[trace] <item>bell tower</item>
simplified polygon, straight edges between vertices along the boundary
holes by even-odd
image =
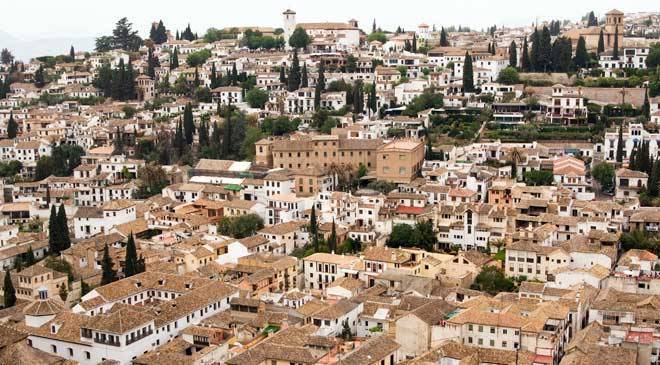
[[[292,34],[295,29],[296,25],[296,12],[290,9],[286,9],[282,14],[283,18],[284,40],[288,43],[288,39]]]

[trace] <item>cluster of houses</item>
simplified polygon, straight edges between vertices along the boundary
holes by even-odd
[[[592,140],[511,142],[478,138],[487,125],[515,128],[533,121],[569,128],[589,125],[589,104],[617,104],[622,98],[639,108],[645,89],[608,90],[588,87],[504,85],[497,79],[509,64],[508,45],[515,40],[521,62],[523,41],[535,27],[494,29],[490,34],[475,31],[447,32],[422,23],[417,30],[384,34],[386,41],[370,40],[354,19],[347,22],[299,23],[295,11],[285,10],[282,28],[233,27],[236,37],[212,42],[169,39],[133,54],[122,50],[76,55],[71,61],[45,68],[50,82],[38,88],[33,77],[46,65],[37,60],[22,64],[23,71],[0,105],[0,187],[0,294],[9,297],[6,281],[13,283],[16,305],[0,310],[0,363],[15,363],[18,357],[38,363],[121,364],[554,364],[660,364],[660,261],[652,249],[622,249],[621,235],[633,233],[657,245],[660,209],[643,205],[639,198],[657,179],[632,167],[633,154],[643,143],[654,160],[660,158],[660,132],[632,118]],[[178,124],[190,104],[195,125],[223,125],[216,107],[231,104],[258,126],[267,118],[299,119],[296,130],[255,138],[253,161],[197,158],[190,164],[158,165],[142,150],[176,134]],[[608,11],[602,26],[564,24],[560,32],[575,43],[583,36],[589,49],[596,49],[601,34],[607,42],[598,62],[607,75],[618,76],[617,69],[644,69],[651,45],[646,39],[624,36],[658,28],[658,20],[642,27],[641,16]],[[311,43],[295,56],[304,65],[306,85],[290,91],[279,70],[293,66],[294,57],[289,45],[280,50],[250,50],[240,45],[248,29],[287,39],[299,29],[306,31]],[[137,71],[135,100],[91,103],[105,95],[93,82],[103,65],[129,64]],[[476,136],[450,144],[429,144],[429,132],[440,118],[469,118],[489,111]],[[262,108],[252,105],[242,85],[211,87],[214,79],[237,72],[269,95]],[[53,208],[65,211],[71,245],[53,256],[49,217]],[[62,162],[72,166],[70,176],[43,176],[44,160],[59,158],[66,147],[79,146],[85,154]],[[179,82],[209,88],[209,100],[199,101],[159,86]],[[590,170],[600,161],[614,166],[613,190],[602,192]],[[428,93],[439,94],[444,103],[411,113],[406,111]],[[325,134],[312,127],[321,108],[337,121]],[[342,84],[363,86],[365,112],[348,111],[361,92],[347,93]],[[463,88],[467,53],[471,56],[476,93]],[[127,258],[134,248],[145,270],[129,276]],[[211,55],[203,64],[191,67],[185,57],[204,49]],[[162,187],[145,195],[145,180],[154,179],[154,169],[163,176]],[[651,125],[660,123],[660,98],[649,99]],[[526,178],[531,172],[551,177],[545,184],[535,184]],[[402,226],[412,226],[411,237],[392,237]],[[238,235],[227,226],[256,224]],[[489,290],[503,281],[515,291]],[[117,281],[103,282],[109,268],[117,274]],[[181,57],[178,68],[169,64],[174,51]],[[430,222],[431,239],[417,231]],[[159,60],[151,78],[149,54]],[[611,57],[615,43],[621,46],[621,57]],[[0,81],[9,76],[9,68],[2,65]],[[318,91],[319,80],[334,87]],[[12,123],[16,123],[16,137],[9,138]],[[4,173],[15,162],[16,174]],[[193,133],[193,147],[202,137]]]

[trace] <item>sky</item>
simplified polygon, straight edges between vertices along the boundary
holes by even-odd
[[[218,27],[252,25],[279,27],[282,22],[281,12],[289,7],[297,12],[297,20],[301,22],[344,21],[353,18],[358,20],[361,28],[370,30],[374,17],[381,28],[394,30],[399,24],[406,29],[415,29],[419,23],[442,25],[467,25],[479,30],[491,24],[513,26],[530,24],[536,20],[564,19],[577,20],[592,9],[599,16],[614,8],[627,12],[658,11],[660,7],[653,5],[654,1],[644,0],[557,0],[549,1],[527,0],[522,1],[502,0],[461,0],[457,1],[437,0],[406,0],[402,1],[386,0],[373,1],[355,0],[332,0],[328,1],[308,0],[197,0],[193,1],[169,0],[112,0],[108,1],[96,0],[32,0],[27,8],[24,1],[4,1],[2,8],[3,15],[0,30],[22,40],[29,40],[62,37],[92,37],[110,33],[115,21],[126,15],[143,37],[147,35],[152,21],[162,19],[168,29],[184,28],[189,21],[193,29],[201,36],[208,27]]]

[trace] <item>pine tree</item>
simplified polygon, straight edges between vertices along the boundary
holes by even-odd
[[[473,92],[474,90],[473,64],[471,55],[466,50],[465,58],[463,74],[463,84],[464,92]]]
[[[12,139],[16,138],[18,131],[19,127],[13,116],[13,111],[10,111],[10,115],[7,126],[7,132],[8,138]]]
[[[117,276],[116,272],[113,268],[113,262],[110,256],[109,252],[109,248],[107,243],[104,248],[102,262],[101,260],[102,272],[101,285],[106,285],[113,282],[117,280]]]
[[[74,60],[75,62],[75,51],[73,45],[71,45],[69,55],[70,53],[70,57],[73,63]]]
[[[301,87],[304,88],[308,87],[309,86],[308,79],[308,74],[307,70],[306,63],[303,63],[302,73],[301,80]]]
[[[61,204],[57,216],[57,225],[59,226],[58,231],[59,236],[60,240],[59,248],[60,252],[69,248],[70,248],[71,244],[70,235],[68,225],[68,221],[65,209],[64,204]]]
[[[185,140],[187,145],[191,145],[193,143],[193,139],[195,132],[195,127],[192,109],[192,105],[189,103],[184,107],[183,124]]]
[[[131,232],[128,238],[125,255],[124,268],[124,277],[130,277],[134,275],[139,273],[139,262],[135,243],[133,233]]]
[[[616,161],[617,163],[621,163],[623,162],[624,154],[624,150],[623,129],[622,131],[623,127],[622,121],[619,126],[619,130],[617,147],[616,152]]]
[[[614,60],[618,60],[619,58],[619,40],[618,42],[619,35],[618,26],[615,27],[614,41],[612,55],[612,59]]]
[[[328,242],[328,246],[331,252],[332,252],[336,251],[337,247],[337,241],[336,226],[334,218],[333,219],[333,220],[331,228],[331,233]]]
[[[51,255],[59,256],[60,251],[61,243],[60,225],[59,227],[58,220],[57,209],[54,203],[53,205],[52,203],[48,226],[49,230],[49,251]]]
[[[442,47],[446,47],[450,46],[450,44],[447,38],[447,34],[444,27],[441,28],[440,41],[440,46]]]
[[[575,54],[574,63],[577,68],[583,68],[587,66],[588,54],[584,37],[580,36],[578,40]]]
[[[527,39],[525,36],[523,46],[523,52],[521,62],[521,68],[523,72],[526,72],[530,71],[530,67],[531,63],[529,53]]]
[[[600,30],[597,48],[597,54],[599,55],[605,51],[604,39],[604,35],[602,27]]]
[[[316,214],[316,210],[315,208],[316,204],[313,204],[312,209],[310,215],[310,234],[313,244],[314,244],[315,252],[319,252],[318,231],[318,227]]]
[[[512,41],[509,47],[509,66],[512,67],[517,67],[517,46],[515,42],[516,41]]]
[[[25,262],[27,267],[32,266],[35,262],[36,264],[36,259],[32,248],[31,245],[28,248],[27,252],[25,254]]]
[[[293,58],[291,67],[289,72],[288,83],[288,91],[292,92],[300,88],[301,78],[300,71],[300,67],[297,50],[294,50]]]
[[[5,273],[3,289],[4,303],[4,308],[8,308],[13,307],[16,303],[17,298],[16,297],[16,292],[11,279],[11,275],[10,270],[6,270]]]

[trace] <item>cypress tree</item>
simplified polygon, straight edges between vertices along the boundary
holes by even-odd
[[[539,63],[539,68],[537,71],[543,70],[545,72],[549,71],[551,66],[551,57],[552,53],[551,36],[549,30],[546,26],[544,26],[541,33],[540,37],[539,48],[539,57],[536,59]]]
[[[152,23],[150,30],[149,37],[154,43],[157,43],[157,32],[156,25]]]
[[[516,41],[512,41],[509,48],[509,66],[512,67],[517,67],[517,46],[515,42]]]
[[[463,74],[463,84],[464,92],[473,92],[474,90],[473,64],[471,55],[466,50],[465,58]]]
[[[71,45],[70,50],[70,55],[72,62],[75,60],[75,51],[73,45]]]
[[[597,48],[597,54],[599,55],[605,51],[604,38],[603,29],[601,28],[600,30]]]
[[[412,52],[415,53],[417,52],[417,39],[416,34],[413,34],[412,45]]]
[[[617,163],[621,163],[623,162],[624,154],[624,146],[623,135],[622,131],[623,125],[621,121],[619,128],[618,140],[616,152],[616,161]]]
[[[321,95],[325,89],[325,85],[324,66],[323,60],[319,60],[318,74],[317,81],[315,87],[315,97],[314,102],[315,108],[317,111],[320,107]]]
[[[450,46],[450,44],[447,38],[447,35],[445,30],[443,26],[441,29],[440,40],[440,46],[442,47],[446,47]]]
[[[13,116],[13,111],[10,111],[10,115],[7,126],[7,132],[8,138],[13,139],[17,136],[18,130],[18,125]]]
[[[60,227],[58,223],[58,218],[56,205],[52,203],[48,226],[49,230],[49,251],[51,255],[59,255],[61,246],[60,244],[61,240]]]
[[[369,107],[372,111],[372,112],[376,112],[377,110],[377,97],[375,81],[376,80],[372,81],[371,90],[370,89],[371,98],[370,102]]]
[[[580,36],[577,43],[575,56],[574,63],[577,68],[583,68],[587,66],[588,54],[584,37]]]
[[[227,107],[226,118],[225,118],[223,135],[222,146],[222,158],[227,159],[230,153],[231,133],[232,128],[231,123],[231,100]]]
[[[57,225],[59,226],[58,233],[60,236],[60,243],[59,248],[60,252],[67,249],[71,247],[71,242],[69,234],[68,221],[65,209],[64,204],[61,204],[58,211],[57,220]]]
[[[314,204],[311,211],[310,218],[310,233],[315,250],[315,252],[319,252],[318,231],[318,227],[315,206],[315,204]]]
[[[356,81],[353,87],[353,111],[355,114],[359,114],[363,113],[364,109],[364,98],[362,84],[360,80],[359,80],[357,81]]]
[[[113,268],[113,263],[109,253],[109,249],[107,243],[104,248],[102,261],[101,264],[102,268],[102,272],[101,285],[106,285],[113,282],[117,280],[116,272]]]
[[[210,80],[211,86],[210,84],[212,90],[220,86],[220,83],[218,77],[215,63],[213,63],[212,66]]]
[[[125,65],[122,57],[116,69],[112,70],[111,87],[111,95],[113,99],[118,100],[124,100],[124,86],[125,82],[124,78],[126,73],[125,70]]]
[[[36,263],[36,259],[32,248],[31,245],[30,245],[25,255],[25,262],[28,267]]]
[[[305,88],[309,86],[308,79],[308,74],[306,64],[305,62],[303,65],[302,71],[301,82],[301,87]]]
[[[8,308],[13,307],[16,303],[16,292],[12,282],[11,277],[10,270],[6,270],[5,273],[3,288],[4,304],[4,308]]]
[[[139,262],[135,243],[133,233],[131,232],[128,238],[125,255],[124,268],[124,277],[129,277],[139,273]]]
[[[129,57],[129,61],[125,71],[124,82],[124,87],[123,100],[131,100],[136,98],[135,79],[136,77],[135,72],[132,66],[132,62]]]
[[[114,148],[113,155],[120,155],[124,153],[124,148],[123,135],[118,125],[116,128],[115,137],[113,142]]]
[[[157,44],[161,44],[167,42],[167,31],[164,25],[162,20],[160,20],[156,29],[156,39],[153,41]]]
[[[189,102],[184,108],[183,125],[186,144],[190,145],[193,143],[193,139],[195,132],[195,128],[192,110],[192,106]]]
[[[233,63],[231,73],[231,82],[232,86],[236,86],[238,85],[239,79],[237,70],[236,63]]]
[[[619,36],[618,26],[616,26],[615,29],[614,42],[612,55],[612,59],[614,60],[618,60],[619,58],[619,44],[618,40]]]
[[[170,62],[170,69],[175,69],[179,67],[178,48],[175,48]]]
[[[291,67],[289,72],[288,85],[288,91],[292,92],[299,89],[301,81],[300,70],[300,66],[298,57],[297,50],[294,50],[294,53]]]
[[[648,92],[648,88],[645,88],[645,97],[642,108],[642,113],[646,118],[647,120],[650,119],[650,105]]]
[[[528,47],[527,39],[525,36],[523,46],[523,52],[521,60],[521,68],[523,72],[529,72],[531,63],[530,59]]]
[[[285,71],[285,67],[283,66],[281,66],[280,69],[280,78],[279,76],[280,81],[282,84],[287,85],[287,80]]]
[[[209,145],[209,137],[208,124],[206,121],[202,120],[200,123],[199,134],[199,144],[202,148]]]
[[[649,190],[649,194],[654,197],[658,196],[660,192],[660,158],[654,162],[651,174],[649,176],[648,184]]]
[[[331,252],[335,251],[337,247],[337,240],[336,227],[334,217],[333,220],[331,230],[331,234],[329,238],[328,245]]]
[[[45,83],[44,70],[42,65],[40,65],[36,72],[34,77],[35,85],[36,87],[41,88],[45,86]]]
[[[178,155],[176,156],[180,157],[184,154],[183,153],[185,146],[185,139],[182,125],[181,118],[177,123],[173,144],[176,150]]]
[[[534,32],[531,37],[532,46],[530,56],[530,64],[529,71],[539,71],[539,67],[540,61],[539,63],[540,51],[540,36],[536,26]]]

